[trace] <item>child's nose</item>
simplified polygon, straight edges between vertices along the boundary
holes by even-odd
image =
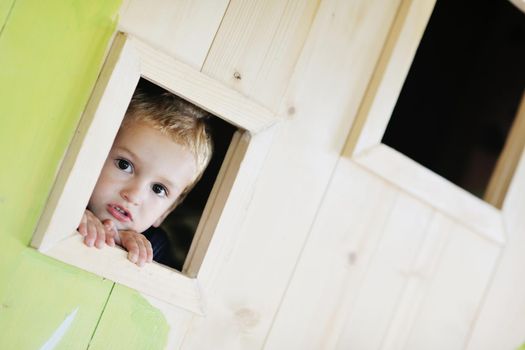
[[[120,192],[122,198],[128,202],[134,205],[138,205],[142,202],[143,192],[139,186],[134,185],[130,185],[123,189],[122,188],[121,194]]]

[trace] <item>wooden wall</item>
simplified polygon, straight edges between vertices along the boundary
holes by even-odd
[[[220,245],[212,243],[207,254],[220,257],[214,267],[204,264],[199,274],[206,277],[206,316],[198,316],[48,258],[27,247],[57,169],[94,82],[117,22],[118,1],[54,1],[14,0],[0,3],[0,120],[1,165],[0,180],[0,245],[5,249],[0,266],[0,348],[33,349],[41,347],[65,323],[57,348],[66,349],[209,349],[515,349],[525,338],[525,284],[513,282],[521,275],[523,218],[525,170],[521,170],[503,211],[508,219],[509,242],[505,247],[487,239],[358,164],[342,151],[400,6],[414,0],[149,0],[125,0],[120,9],[118,27],[218,80],[273,111],[280,119],[253,189],[248,194],[241,222]]]

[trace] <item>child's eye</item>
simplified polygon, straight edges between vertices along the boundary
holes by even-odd
[[[124,159],[116,159],[115,161],[115,165],[121,170],[128,173],[133,173],[133,165],[128,161]]]
[[[153,192],[160,196],[161,197],[166,197],[167,195],[167,190],[163,185],[159,184],[154,184],[152,187]]]

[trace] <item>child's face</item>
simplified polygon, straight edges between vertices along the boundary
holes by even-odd
[[[192,181],[196,173],[195,159],[192,153],[173,141],[170,136],[166,135],[144,123],[138,122],[131,122],[124,127],[120,129],[105,163],[89,202],[88,207],[100,220],[111,219],[119,230],[133,230],[140,233],[152,226],[158,226],[167,214],[170,207],[181,193]]]

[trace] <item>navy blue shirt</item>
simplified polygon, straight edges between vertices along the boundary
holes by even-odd
[[[165,265],[169,265],[168,261],[170,260],[171,255],[170,248],[171,248],[169,240],[165,231],[160,228],[151,227],[143,233],[150,242],[152,246],[153,252],[153,260],[157,262]]]

